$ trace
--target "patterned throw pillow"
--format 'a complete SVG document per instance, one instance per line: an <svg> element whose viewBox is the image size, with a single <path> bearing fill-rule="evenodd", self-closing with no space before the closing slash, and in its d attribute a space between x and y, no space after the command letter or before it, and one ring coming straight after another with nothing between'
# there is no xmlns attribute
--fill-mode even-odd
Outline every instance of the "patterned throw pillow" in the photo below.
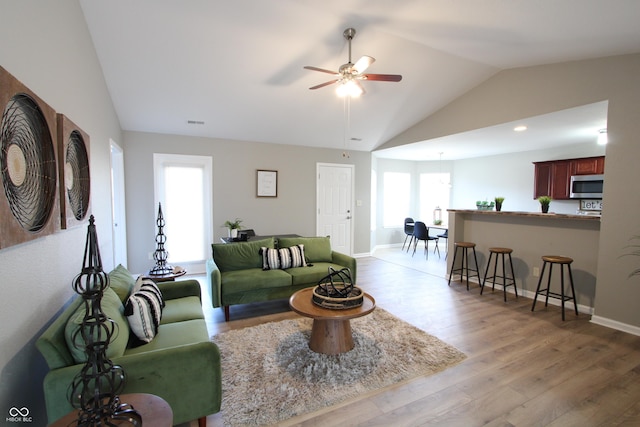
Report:
<svg viewBox="0 0 640 427"><path fill-rule="evenodd" d="M131 329L138 339L147 343L151 341L157 333L162 314L162 310L165 306L161 292L152 280L141 276L138 278L129 298L125 306L125 313Z"/></svg>
<svg viewBox="0 0 640 427"><path fill-rule="evenodd" d="M304 245L300 244L286 248L274 249L263 247L261 251L263 258L263 270L276 269L283 269L306 266L306 263L304 253Z"/></svg>

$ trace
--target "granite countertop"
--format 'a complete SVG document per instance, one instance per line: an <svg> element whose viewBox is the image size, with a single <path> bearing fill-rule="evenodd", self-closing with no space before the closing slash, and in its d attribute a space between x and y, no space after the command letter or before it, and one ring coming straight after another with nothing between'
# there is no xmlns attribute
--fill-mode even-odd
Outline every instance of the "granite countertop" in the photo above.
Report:
<svg viewBox="0 0 640 427"><path fill-rule="evenodd" d="M447 209L448 212L483 215L504 216L508 216L531 217L549 219L569 219L593 221L600 221L601 215L585 215L571 214L555 213L551 212L547 213L535 212L511 211L480 210L475 209Z"/></svg>

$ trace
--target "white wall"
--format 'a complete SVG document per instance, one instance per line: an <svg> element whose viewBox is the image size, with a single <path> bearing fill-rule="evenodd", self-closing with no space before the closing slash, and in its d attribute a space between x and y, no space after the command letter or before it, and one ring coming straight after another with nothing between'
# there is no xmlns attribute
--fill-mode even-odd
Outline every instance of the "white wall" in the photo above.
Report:
<svg viewBox="0 0 640 427"><path fill-rule="evenodd" d="M328 163L351 164L355 165L354 221L354 254L369 253L371 196L370 187L371 153L352 151L350 158L342 157L342 150L327 149L171 135L164 135L136 132L125 132L125 157L129 267L131 271L142 272L149 269L153 264L146 256L155 249L157 207L153 200L153 153L204 155L213 157L213 242L219 242L219 237L227 237L227 230L221 226L228 219L241 218L245 227L254 229L257 234L283 234L292 233L311 236L316 234L316 166L317 162ZM278 170L278 198L256 198L256 169ZM170 236L167 236L167 249L170 255ZM356 200L362 200L361 206L356 206Z"/></svg>
<svg viewBox="0 0 640 427"><path fill-rule="evenodd" d="M417 220L430 221L432 217L420 218L420 199L419 179L420 173L429 173L450 172L451 178L450 209L475 209L476 200L486 200L491 201L497 196L506 197L502 210L511 211L540 212L539 203L533 198L534 180L534 166L532 162L605 155L605 148L596 144L595 140L591 143L548 149L451 161L417 161L376 158L375 169L381 183L384 172L406 172L411 174L412 195L410 216ZM377 188L377 216L375 238L375 246L382 247L402 243L405 236L402 228L384 228L383 223L384 194L383 187L380 183ZM558 200L551 203L551 212L575 214L579 207L578 200Z"/></svg>
<svg viewBox="0 0 640 427"><path fill-rule="evenodd" d="M595 140L590 143L545 150L540 150L461 160L455 161L454 166L451 208L460 209L475 209L476 200L486 200L491 201L497 196L505 197L502 210L511 211L540 212L539 203L533 198L534 186L534 162L605 155L605 147L597 145ZM550 206L550 212L575 214L579 206L579 202L575 200L553 200Z"/></svg>
<svg viewBox="0 0 640 427"><path fill-rule="evenodd" d="M119 141L121 137L118 121L112 106L81 10L76 0L64 0L52 2L0 0L0 64L59 113L63 113L90 135L91 180L91 208L96 217L102 259L107 267L111 265L111 226L109 138ZM0 356L1 377L0 388L0 413L4 417L12 406L29 408L34 425L46 425L42 392L42 379L47 370L44 360L34 347L34 341L52 318L74 295L70 284L81 268L87 227L82 226L38 239L34 241L0 250L0 287L2 294L0 301Z"/></svg>

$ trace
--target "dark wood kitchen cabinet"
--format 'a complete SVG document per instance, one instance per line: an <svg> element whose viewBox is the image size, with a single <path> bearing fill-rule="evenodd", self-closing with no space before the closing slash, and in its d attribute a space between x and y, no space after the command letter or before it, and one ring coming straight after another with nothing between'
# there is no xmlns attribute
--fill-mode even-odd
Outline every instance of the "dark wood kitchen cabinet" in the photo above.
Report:
<svg viewBox="0 0 640 427"><path fill-rule="evenodd" d="M534 200L541 196L548 195L557 200L569 199L571 175L578 175L603 174L604 170L605 156L593 157L539 162L534 162Z"/></svg>
<svg viewBox="0 0 640 427"><path fill-rule="evenodd" d="M604 168L605 158L603 155L598 157L580 158L571 160L571 175L580 175L603 174L604 172Z"/></svg>
<svg viewBox="0 0 640 427"><path fill-rule="evenodd" d="M551 180L553 162L535 162L534 165L535 169L534 174L534 193L533 197L536 199L543 195L550 195L551 191L551 186L552 178Z"/></svg>
<svg viewBox="0 0 640 427"><path fill-rule="evenodd" d="M534 195L534 200L541 196L548 195L553 199L560 200L569 198L569 187L571 172L571 160L557 160L559 161L535 162Z"/></svg>

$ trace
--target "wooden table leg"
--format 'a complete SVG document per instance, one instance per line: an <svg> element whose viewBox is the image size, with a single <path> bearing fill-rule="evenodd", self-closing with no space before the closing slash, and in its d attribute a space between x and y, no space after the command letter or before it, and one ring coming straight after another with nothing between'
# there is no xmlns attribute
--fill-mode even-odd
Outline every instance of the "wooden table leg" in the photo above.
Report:
<svg viewBox="0 0 640 427"><path fill-rule="evenodd" d="M354 348L354 344L350 322L349 320L328 320L314 319L312 329L309 345L310 349L315 352L325 354L338 354L350 351Z"/></svg>

